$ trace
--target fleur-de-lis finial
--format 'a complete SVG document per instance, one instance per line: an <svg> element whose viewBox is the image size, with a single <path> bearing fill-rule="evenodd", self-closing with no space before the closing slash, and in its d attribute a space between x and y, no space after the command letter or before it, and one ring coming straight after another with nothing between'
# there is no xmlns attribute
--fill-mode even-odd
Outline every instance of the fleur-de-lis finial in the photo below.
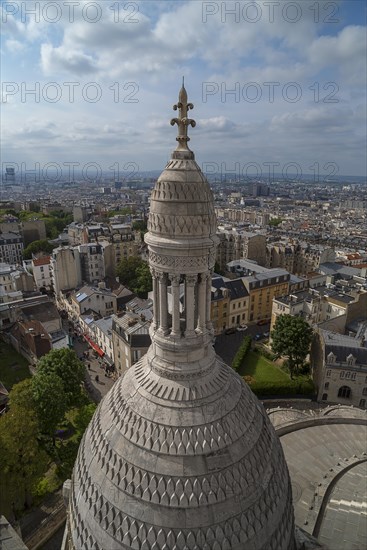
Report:
<svg viewBox="0 0 367 550"><path fill-rule="evenodd" d="M179 142L175 151L191 151L188 147L187 143L190 139L187 134L188 126L190 125L193 127L197 126L195 120L188 118L188 111L193 109L194 105L187 102L187 93L184 86L184 77L183 77L181 89L179 93L179 99L178 103L173 106L174 110L179 110L179 118L174 118L170 121L171 125L177 124L178 128L178 135L175 139Z"/></svg>

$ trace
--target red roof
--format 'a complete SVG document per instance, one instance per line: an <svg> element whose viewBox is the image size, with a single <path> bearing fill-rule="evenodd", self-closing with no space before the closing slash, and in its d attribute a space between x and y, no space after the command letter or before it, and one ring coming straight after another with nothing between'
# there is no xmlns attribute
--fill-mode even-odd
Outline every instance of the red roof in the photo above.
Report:
<svg viewBox="0 0 367 550"><path fill-rule="evenodd" d="M46 265L50 263L50 256L45 256L45 257L34 259L33 260L33 265L35 266L39 266Z"/></svg>

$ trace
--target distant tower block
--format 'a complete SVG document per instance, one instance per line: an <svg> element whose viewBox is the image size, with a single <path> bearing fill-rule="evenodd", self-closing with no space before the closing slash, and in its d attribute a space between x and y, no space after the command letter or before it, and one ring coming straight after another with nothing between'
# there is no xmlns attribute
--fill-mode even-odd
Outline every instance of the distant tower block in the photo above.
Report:
<svg viewBox="0 0 367 550"><path fill-rule="evenodd" d="M15 169L12 167L7 167L5 171L5 178L4 178L7 185L14 185L15 183Z"/></svg>

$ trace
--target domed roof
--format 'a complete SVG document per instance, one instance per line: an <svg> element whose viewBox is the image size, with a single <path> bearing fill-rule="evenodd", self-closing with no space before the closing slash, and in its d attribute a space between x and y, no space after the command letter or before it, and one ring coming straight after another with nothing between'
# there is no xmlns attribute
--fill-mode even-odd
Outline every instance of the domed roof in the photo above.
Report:
<svg viewBox="0 0 367 550"><path fill-rule="evenodd" d="M148 228L151 234L163 237L176 238L191 236L201 237L215 235L216 229L212 194L208 184L198 165L194 159L186 159L171 159L158 179L151 196L149 221Z"/></svg>
<svg viewBox="0 0 367 550"><path fill-rule="evenodd" d="M72 477L67 528L69 550L295 550L294 526L290 479L280 443L263 407L242 379L215 354L212 344L213 331L210 319L211 278L215 257L215 219L211 191L187 145L187 126L196 124L186 116L190 105L183 87L179 96L178 146L153 190L147 238L153 281L154 318L150 330L152 343L146 355L120 378L100 404L82 441Z"/></svg>
<svg viewBox="0 0 367 550"><path fill-rule="evenodd" d="M81 444L72 482L70 524L74 548L89 550L115 550L129 548L157 550L241 550L245 549L288 550L293 548L293 516L290 481L280 442L262 406L248 387L234 371L217 359L210 369L192 376L181 373L168 375L151 366L149 353L117 382L98 408Z"/></svg>

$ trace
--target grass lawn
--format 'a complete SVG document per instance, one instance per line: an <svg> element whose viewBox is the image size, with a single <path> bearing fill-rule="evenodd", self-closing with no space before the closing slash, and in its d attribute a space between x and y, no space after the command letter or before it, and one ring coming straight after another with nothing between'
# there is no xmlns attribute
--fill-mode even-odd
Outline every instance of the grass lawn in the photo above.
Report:
<svg viewBox="0 0 367 550"><path fill-rule="evenodd" d="M249 385L256 395L276 395L299 394L310 394L313 390L313 383L308 377L300 376L292 380L288 374L283 371L272 362L261 355L253 351L249 351L246 356L240 369L239 373Z"/></svg>
<svg viewBox="0 0 367 550"><path fill-rule="evenodd" d="M28 361L14 350L11 346L0 340L0 380L9 392L13 385L31 376L28 366Z"/></svg>

